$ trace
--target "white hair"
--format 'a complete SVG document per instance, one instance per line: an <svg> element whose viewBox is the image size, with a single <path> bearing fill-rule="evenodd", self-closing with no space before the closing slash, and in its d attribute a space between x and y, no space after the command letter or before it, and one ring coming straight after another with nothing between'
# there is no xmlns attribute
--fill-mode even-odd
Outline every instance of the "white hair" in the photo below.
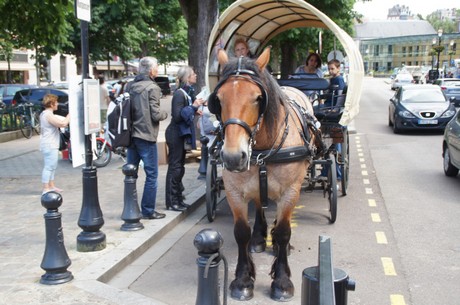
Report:
<svg viewBox="0 0 460 305"><path fill-rule="evenodd" d="M176 84L180 87L186 84L189 78L193 73L194 72L192 67L190 66L181 66L178 71L177 74Z"/></svg>
<svg viewBox="0 0 460 305"><path fill-rule="evenodd" d="M158 62L156 58L152 57L143 57L139 62L139 68L138 66L139 74L143 74L148 75L150 72L152 68L157 68L158 66Z"/></svg>

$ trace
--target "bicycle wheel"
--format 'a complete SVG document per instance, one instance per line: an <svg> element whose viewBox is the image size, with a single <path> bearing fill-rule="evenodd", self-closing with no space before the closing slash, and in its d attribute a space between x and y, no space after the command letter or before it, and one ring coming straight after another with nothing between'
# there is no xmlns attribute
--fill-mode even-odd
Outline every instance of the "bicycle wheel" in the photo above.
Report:
<svg viewBox="0 0 460 305"><path fill-rule="evenodd" d="M22 115L20 119L20 129L22 133L25 138L30 139L32 136L32 128L30 119L28 116Z"/></svg>
<svg viewBox="0 0 460 305"><path fill-rule="evenodd" d="M327 188L326 190L328 194L328 198L330 207L330 223L334 223L336 221L337 213L337 178L336 163L334 155L333 157L327 160L331 163L329 167L328 174Z"/></svg>
<svg viewBox="0 0 460 305"><path fill-rule="evenodd" d="M96 158L93 160L93 164L98 168L107 166L111 160L111 155L112 153L108 145L103 145L106 143L100 139L96 139L96 149L93 150L95 154Z"/></svg>
<svg viewBox="0 0 460 305"><path fill-rule="evenodd" d="M347 190L349 178L349 136L348 129L344 129L344 141L342 146L341 161L341 166L340 164L342 174L341 187L342 194L343 196L347 195Z"/></svg>
<svg viewBox="0 0 460 305"><path fill-rule="evenodd" d="M34 112L33 117L34 115L34 124L33 128L38 135L40 134L40 116L39 112Z"/></svg>
<svg viewBox="0 0 460 305"><path fill-rule="evenodd" d="M209 158L207 166L206 181L206 203L207 217L209 222L213 222L215 218L215 214L217 201L218 184L219 182L217 179L217 166L215 162L211 162L211 158Z"/></svg>

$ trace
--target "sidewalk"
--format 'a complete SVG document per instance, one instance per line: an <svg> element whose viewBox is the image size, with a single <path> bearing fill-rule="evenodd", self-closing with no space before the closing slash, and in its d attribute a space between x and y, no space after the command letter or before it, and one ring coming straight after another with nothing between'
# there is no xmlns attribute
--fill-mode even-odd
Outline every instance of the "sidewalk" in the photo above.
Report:
<svg viewBox="0 0 460 305"><path fill-rule="evenodd" d="M121 171L123 162L116 154L108 166L97 170L98 186L98 197L105 223L100 230L106 235L106 248L100 251L83 253L76 251L76 238L83 230L77 226L82 204L82 168L73 168L68 160L59 160L56 181L57 186L63 189L63 203L59 210L62 215L62 225L65 248L72 263L68 269L74 277L73 281L58 285L44 285L39 283L40 278L45 272L40 266L44 254L46 237L44 216L46 209L41 206L41 184L42 156L38 149L39 137L35 135L31 140L20 139L0 144L0 186L1 190L0 209L0 223L2 227L0 235L0 304L62 304L162 304L151 299L133 292L118 289L106 284L117 273L151 247L155 247L156 242L173 227L182 221L195 209L204 202L205 184L204 180L197 180L199 163L195 162L187 163L184 179L186 202L194 205L186 212L182 213L165 210L164 190L167 165L161 165L159 171L157 202L157 209L167 215L163 220L141 220L145 228L139 231L129 232L119 230L124 221L120 219L123 207L124 176ZM145 176L144 172L140 169L137 189L140 203Z"/></svg>

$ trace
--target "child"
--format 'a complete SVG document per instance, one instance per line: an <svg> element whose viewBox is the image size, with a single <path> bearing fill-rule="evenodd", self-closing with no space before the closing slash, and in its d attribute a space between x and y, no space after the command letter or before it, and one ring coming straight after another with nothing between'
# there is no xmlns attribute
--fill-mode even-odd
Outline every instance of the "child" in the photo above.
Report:
<svg viewBox="0 0 460 305"><path fill-rule="evenodd" d="M323 107L330 107L335 106L336 100L334 100L334 104L332 103L333 101L332 97L335 96L342 94L343 90L344 90L346 85L344 80L340 73L340 63L337 59L333 59L328 62L328 69L330 76L330 85L329 87L331 92L331 96L327 98L325 103Z"/></svg>

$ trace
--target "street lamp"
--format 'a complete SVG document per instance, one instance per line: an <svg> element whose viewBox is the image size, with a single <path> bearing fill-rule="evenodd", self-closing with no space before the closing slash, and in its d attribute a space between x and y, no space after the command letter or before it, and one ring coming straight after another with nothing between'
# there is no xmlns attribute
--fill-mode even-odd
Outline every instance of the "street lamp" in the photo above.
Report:
<svg viewBox="0 0 460 305"><path fill-rule="evenodd" d="M440 53L444 50L444 46L441 46L443 30L441 29L439 29L437 35L438 33L438 37L437 41L438 43L437 45L433 47L433 49L437 54L437 68L435 74L434 79L437 79L439 76L439 69ZM436 43L436 38L433 38L433 45L437 44Z"/></svg>
<svg viewBox="0 0 460 305"><path fill-rule="evenodd" d="M450 67L454 66L452 64L452 55L455 55L456 51L456 44L453 39L452 41L451 39L449 46L450 44L450 48L451 50L449 52L449 67Z"/></svg>

